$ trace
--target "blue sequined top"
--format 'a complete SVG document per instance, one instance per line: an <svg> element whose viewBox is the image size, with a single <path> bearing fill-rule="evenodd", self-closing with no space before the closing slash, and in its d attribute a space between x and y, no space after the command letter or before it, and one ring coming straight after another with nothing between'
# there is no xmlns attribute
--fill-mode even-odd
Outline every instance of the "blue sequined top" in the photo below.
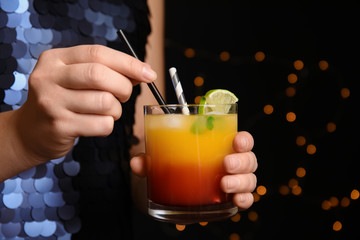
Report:
<svg viewBox="0 0 360 240"><path fill-rule="evenodd" d="M135 99L139 92L139 87L135 87L133 95L127 103L123 105L123 116L115 123L114 130L107 138L80 138L70 153L63 157L38 166L0 183L0 240L9 239L129 239L131 235L131 206L129 178L129 148L136 140L132 133L132 129ZM19 108L26 101L28 89L27 80L42 51L56 47L64 47L82 44L102 44L119 50L126 51L115 33L119 29L124 29L139 58L144 59L146 40L150 30L146 0L0 0L0 111L7 111Z"/></svg>

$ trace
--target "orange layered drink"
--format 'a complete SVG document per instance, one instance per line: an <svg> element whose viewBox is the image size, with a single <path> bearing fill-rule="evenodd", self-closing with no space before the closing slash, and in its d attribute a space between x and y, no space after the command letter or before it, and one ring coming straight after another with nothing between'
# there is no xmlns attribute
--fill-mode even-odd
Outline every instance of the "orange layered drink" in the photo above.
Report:
<svg viewBox="0 0 360 240"><path fill-rule="evenodd" d="M183 106L165 106L175 113L169 114L164 114L160 106L145 106L145 125L148 183L149 214L160 220L179 223L187 223L217 220L231 216L237 212L237 208L232 203L231 197L224 193L220 188L220 179L224 176L223 159L226 155L233 153L232 144L233 139L237 132L237 107L235 103L228 106L228 114L221 113L207 109L205 114L203 106L191 105L186 106L190 111L189 115L182 114Z"/></svg>

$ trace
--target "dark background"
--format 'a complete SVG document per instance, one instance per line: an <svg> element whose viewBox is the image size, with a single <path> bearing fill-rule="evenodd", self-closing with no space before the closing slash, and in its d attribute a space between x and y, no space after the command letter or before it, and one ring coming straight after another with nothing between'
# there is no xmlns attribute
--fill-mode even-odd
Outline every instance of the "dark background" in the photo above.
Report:
<svg viewBox="0 0 360 240"><path fill-rule="evenodd" d="M240 221L227 220L202 226L198 224L187 226L184 231L177 231L174 224L161 223L148 219L139 219L135 228L142 230L135 233L137 240L152 237L160 239L305 239L318 237L322 239L355 239L360 237L359 199L351 200L350 195L353 189L360 190L360 183L355 161L359 159L358 122L355 117L359 110L359 41L358 32L360 20L359 8L330 7L325 4L306 4L301 2L283 7L250 6L239 0L172 0L166 2L166 68L177 67L188 103L193 103L196 96L205 94L208 90L218 88L229 89L239 97L239 129L248 131L254 136L255 144L254 151L258 157L259 166L256 172L259 186L264 186L267 191L251 208L240 213ZM350 203L346 208L336 203L327 210L322 209L322 204L331 198L339 200L350 199ZM167 102L177 103L169 76L167 82ZM290 179L297 180L301 193L297 195L293 194L289 184ZM204 77L204 83L201 87L194 86L194 78L198 76ZM292 73L296 74L299 80L291 85L286 78ZM275 111L269 115L265 114L263 109L266 104L272 105ZM293 122L288 122L285 115L289 112L294 112L297 119ZM298 146L295 139L299 136L304 136L307 143L303 146ZM260 62L255 60L254 55L260 51L265 54L265 59ZM289 97L285 94L287 87L293 87L296 91L295 96ZM336 123L336 130L330 133L325 129L329 122ZM295 172L299 166L306 170L305 177L298 177ZM220 61L219 54L224 51L231 55L227 61ZM320 60L325 60L330 66L325 70L321 70L318 65ZM293 65L295 60L301 60L305 65L298 71ZM189 58L183 54L187 48L193 48L195 55ZM315 145L317 151L313 154L308 154L306 150L309 144ZM340 93L343 88L350 90L350 97L343 98ZM342 228L338 231L333 230L334 221L340 221ZM282 185L291 191L285 195L280 194L279 189ZM255 220L250 217L257 213Z"/></svg>

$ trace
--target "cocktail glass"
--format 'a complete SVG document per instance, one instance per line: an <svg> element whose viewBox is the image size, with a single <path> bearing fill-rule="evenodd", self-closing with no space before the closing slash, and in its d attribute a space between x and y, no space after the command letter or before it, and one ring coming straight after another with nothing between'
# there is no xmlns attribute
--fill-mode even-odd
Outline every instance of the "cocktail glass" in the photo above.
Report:
<svg viewBox="0 0 360 240"><path fill-rule="evenodd" d="M149 215L160 221L171 222L179 224L185 224L214 221L224 219L235 215L239 209L232 203L231 195L223 192L220 188L220 181L225 173L223 169L223 158L228 154L233 153L232 144L233 139L237 132L237 104L217 105L195 105L168 105L160 106L152 105L145 106L145 125L148 191L148 211ZM190 114L186 115L182 113L184 108L188 107ZM171 115L163 112L165 108L170 111Z"/></svg>

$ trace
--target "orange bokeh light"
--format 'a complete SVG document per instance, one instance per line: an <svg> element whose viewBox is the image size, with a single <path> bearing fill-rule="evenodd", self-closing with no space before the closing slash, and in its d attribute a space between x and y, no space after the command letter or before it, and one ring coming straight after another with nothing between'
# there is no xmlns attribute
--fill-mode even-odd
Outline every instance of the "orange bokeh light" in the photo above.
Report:
<svg viewBox="0 0 360 240"><path fill-rule="evenodd" d="M293 112L288 112L286 115L286 120L289 122L294 122L296 119L296 114Z"/></svg>
<svg viewBox="0 0 360 240"><path fill-rule="evenodd" d="M188 58L193 58L195 55L195 50L192 48L186 48L184 52L184 55Z"/></svg>
<svg viewBox="0 0 360 240"><path fill-rule="evenodd" d="M334 132L336 129L336 124L333 122L329 122L326 127L327 131L330 133Z"/></svg>
<svg viewBox="0 0 360 240"><path fill-rule="evenodd" d="M293 73L290 73L287 78L289 83L292 84L296 83L298 79L297 75Z"/></svg>
<svg viewBox="0 0 360 240"><path fill-rule="evenodd" d="M347 88L342 88L340 92L342 98L346 99L347 98L350 96L350 90Z"/></svg>
<svg viewBox="0 0 360 240"><path fill-rule="evenodd" d="M299 60L295 60L297 61L294 61L293 65L296 70L302 70L304 68L304 64L303 61Z"/></svg>
<svg viewBox="0 0 360 240"><path fill-rule="evenodd" d="M176 224L176 229L179 231L184 231L186 227L186 225Z"/></svg>
<svg viewBox="0 0 360 240"><path fill-rule="evenodd" d="M279 192L281 195L288 195L290 192L290 190L288 186L284 185L282 185L281 187L280 185Z"/></svg>
<svg viewBox="0 0 360 240"><path fill-rule="evenodd" d="M267 190L265 186L261 185L257 187L256 192L261 196L266 194Z"/></svg>
<svg viewBox="0 0 360 240"><path fill-rule="evenodd" d="M222 51L224 52L221 52L219 56L220 60L224 62L229 60L230 58L230 53L226 51Z"/></svg>
<svg viewBox="0 0 360 240"><path fill-rule="evenodd" d="M296 139L296 144L299 146L304 146L306 143L306 138L303 136L298 136Z"/></svg>
<svg viewBox="0 0 360 240"><path fill-rule="evenodd" d="M293 87L288 87L287 89L286 87L285 93L287 97L291 97L295 96L296 92L296 89Z"/></svg>
<svg viewBox="0 0 360 240"><path fill-rule="evenodd" d="M332 227L334 231L340 231L342 228L342 223L340 221L336 221L333 223L333 227Z"/></svg>
<svg viewBox="0 0 360 240"><path fill-rule="evenodd" d="M248 214L248 219L253 222L258 220L258 213L254 211L250 211Z"/></svg>
<svg viewBox="0 0 360 240"><path fill-rule="evenodd" d="M260 62L264 61L265 57L265 56L264 52L260 51L259 51L255 53L255 57L254 55L256 61Z"/></svg>
<svg viewBox="0 0 360 240"><path fill-rule="evenodd" d="M350 198L353 200L355 200L359 198L360 196L360 194L358 190L356 189L352 190L352 191L350 195Z"/></svg>
<svg viewBox="0 0 360 240"><path fill-rule="evenodd" d="M328 69L329 65L327 61L323 60L320 60L318 64L318 65L320 69L320 70L324 71Z"/></svg>
<svg viewBox="0 0 360 240"><path fill-rule="evenodd" d="M196 76L198 77L195 77L194 81L194 85L198 87L199 87L203 86L204 82L204 78L200 76Z"/></svg>
<svg viewBox="0 0 360 240"><path fill-rule="evenodd" d="M297 167L296 173L297 177L300 177L301 178L305 176L306 175L306 171L303 167L299 167L298 169Z"/></svg>
<svg viewBox="0 0 360 240"><path fill-rule="evenodd" d="M194 100L195 104L199 104L201 100L201 97L203 96L196 96Z"/></svg>
<svg viewBox="0 0 360 240"><path fill-rule="evenodd" d="M315 145L311 144L308 145L306 150L308 154L312 155L316 153L316 149Z"/></svg>
<svg viewBox="0 0 360 240"><path fill-rule="evenodd" d="M272 105L268 104L269 105L265 105L263 110L265 114L269 115L273 113L274 109Z"/></svg>

